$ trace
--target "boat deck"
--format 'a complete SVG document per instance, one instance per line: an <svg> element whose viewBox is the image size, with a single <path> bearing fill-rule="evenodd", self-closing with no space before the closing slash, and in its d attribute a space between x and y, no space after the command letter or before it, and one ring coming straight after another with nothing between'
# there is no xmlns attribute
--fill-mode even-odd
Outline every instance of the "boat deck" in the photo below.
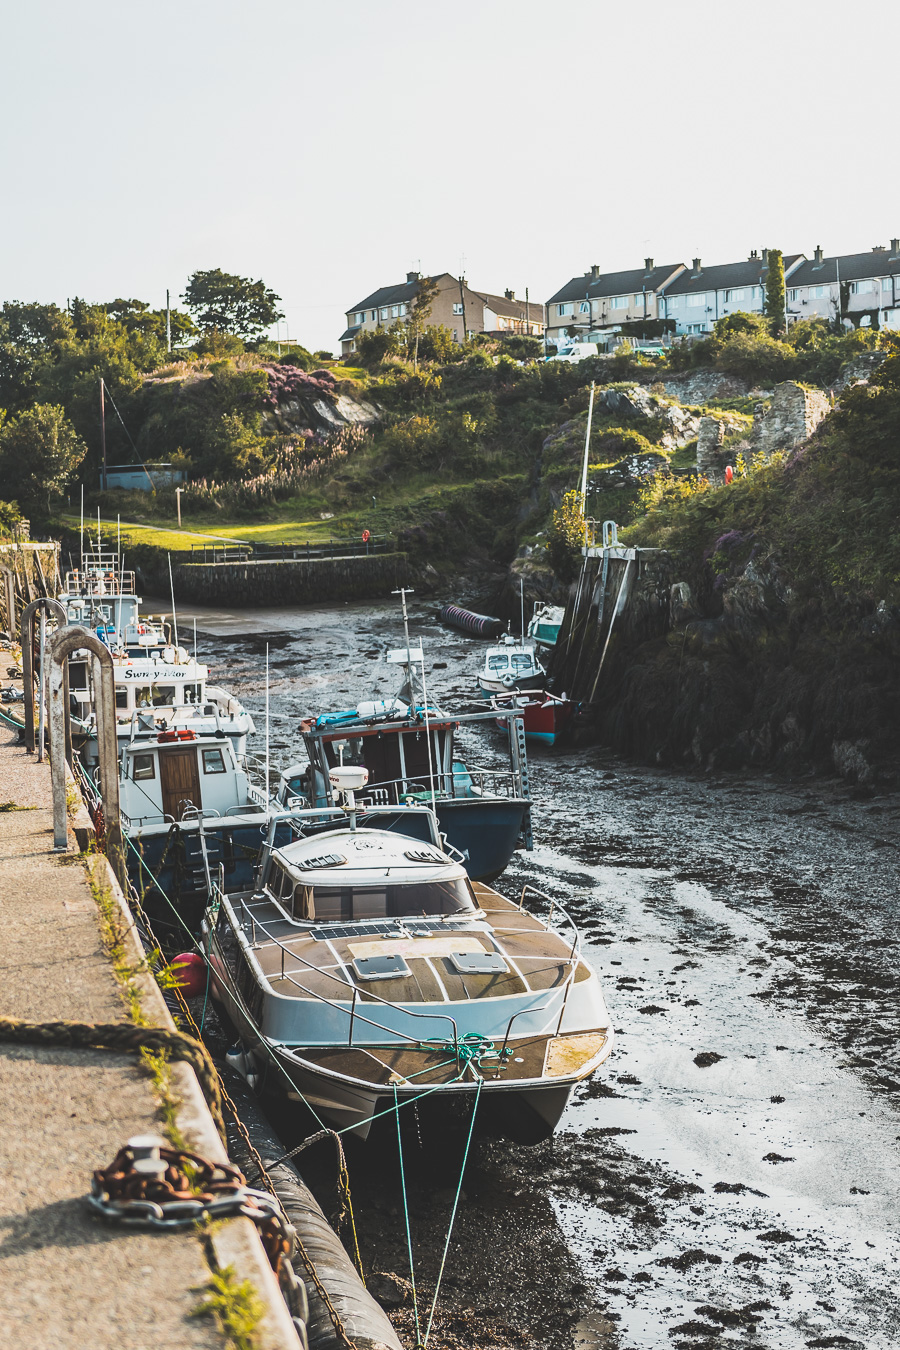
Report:
<svg viewBox="0 0 900 1350"><path fill-rule="evenodd" d="M533 915L486 886L477 882L473 888L485 916L466 924L451 916L445 923L431 921L428 934L404 935L401 921L380 920L360 925L323 924L303 927L291 922L272 900L244 898L236 903L236 912L252 942L255 957L274 992L285 997L347 999L347 989L356 987L359 1004L385 999L401 1004L458 1002L550 991L564 984L571 970L572 944ZM382 979L360 980L352 962L357 958L401 955L411 973ZM500 954L507 969L494 973L462 973L455 964L452 955L485 953ZM575 983L590 978L590 969L579 959L575 972Z"/></svg>

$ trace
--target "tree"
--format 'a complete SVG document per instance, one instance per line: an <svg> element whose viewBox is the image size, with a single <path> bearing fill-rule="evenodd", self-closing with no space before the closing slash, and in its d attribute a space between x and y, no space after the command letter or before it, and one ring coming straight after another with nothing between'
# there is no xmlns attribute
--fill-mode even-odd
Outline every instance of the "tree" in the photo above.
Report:
<svg viewBox="0 0 900 1350"><path fill-rule="evenodd" d="M785 285L783 255L780 249L769 249L765 288L765 313L770 322L773 335L784 329L786 321L785 316Z"/></svg>
<svg viewBox="0 0 900 1350"><path fill-rule="evenodd" d="M439 292L439 286L436 278L424 278L419 276L415 294L410 304L407 322L408 336L413 347L414 368L417 368L420 336L425 328L435 300Z"/></svg>
<svg viewBox="0 0 900 1350"><path fill-rule="evenodd" d="M0 406L16 411L33 400L40 372L55 360L62 345L74 335L69 314L52 304L7 302L0 308Z"/></svg>
<svg viewBox="0 0 900 1350"><path fill-rule="evenodd" d="M167 318L165 309L151 310L147 303L139 300L118 298L101 306L106 313L130 333L154 336L165 344L167 332ZM169 322L173 347L182 347L199 337L198 329L188 314L170 307Z"/></svg>
<svg viewBox="0 0 900 1350"><path fill-rule="evenodd" d="M255 281L216 269L192 273L182 298L203 332L217 331L230 333L249 341L257 339L278 320L285 317L279 308L280 298L260 280Z"/></svg>
<svg viewBox="0 0 900 1350"><path fill-rule="evenodd" d="M64 409L57 405L39 404L0 426L0 476L5 488L10 487L17 501L24 505L39 504L49 512L51 495L62 491L72 473L84 459L87 447L65 415Z"/></svg>

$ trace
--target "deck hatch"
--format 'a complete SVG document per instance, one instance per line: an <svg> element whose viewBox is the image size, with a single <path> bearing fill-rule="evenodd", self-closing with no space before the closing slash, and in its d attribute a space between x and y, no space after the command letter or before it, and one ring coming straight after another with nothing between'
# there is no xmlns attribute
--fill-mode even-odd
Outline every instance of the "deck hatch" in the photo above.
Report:
<svg viewBox="0 0 900 1350"><path fill-rule="evenodd" d="M365 981L406 977L411 975L411 970L405 959L398 954L366 957L357 957L352 964L358 979Z"/></svg>
<svg viewBox="0 0 900 1350"><path fill-rule="evenodd" d="M418 849L409 849L404 852L404 857L408 860L415 863L430 864L441 864L446 863L447 859L435 850L422 847Z"/></svg>
<svg viewBox="0 0 900 1350"><path fill-rule="evenodd" d="M346 864L347 860L343 855L330 853L307 858L302 860L299 865L303 870L329 868Z"/></svg>
<svg viewBox="0 0 900 1350"><path fill-rule="evenodd" d="M499 953L483 951L481 952L451 952L449 959L458 972L465 975L507 973L509 968L503 957Z"/></svg>

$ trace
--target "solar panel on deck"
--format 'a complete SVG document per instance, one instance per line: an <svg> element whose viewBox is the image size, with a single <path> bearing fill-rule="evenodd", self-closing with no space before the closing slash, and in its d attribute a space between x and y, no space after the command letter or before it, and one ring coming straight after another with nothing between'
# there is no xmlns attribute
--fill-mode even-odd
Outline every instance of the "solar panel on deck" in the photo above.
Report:
<svg viewBox="0 0 900 1350"><path fill-rule="evenodd" d="M396 922L382 922L324 925L309 929L307 934L318 942L351 937L370 936L401 937L405 935L418 936L465 927L471 921L467 919L455 920L428 919L414 920L410 919L400 924Z"/></svg>

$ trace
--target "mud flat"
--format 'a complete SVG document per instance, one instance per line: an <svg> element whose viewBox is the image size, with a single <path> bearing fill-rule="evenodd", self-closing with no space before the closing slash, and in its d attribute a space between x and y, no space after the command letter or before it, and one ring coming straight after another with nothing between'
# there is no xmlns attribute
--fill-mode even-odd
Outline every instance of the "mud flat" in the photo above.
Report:
<svg viewBox="0 0 900 1350"><path fill-rule="evenodd" d="M896 798L831 779L744 775L692 776L639 768L596 748L530 755L537 849L518 856L498 887L511 895L526 877L571 907L607 989L619 1037L610 1067L572 1101L555 1140L531 1151L481 1139L470 1159L432 1345L499 1350L601 1346L608 1350L750 1346L778 1350L838 1346L888 1350L900 1343L895 1146L900 1138L897 973L898 822ZM350 605L334 611L290 611L245 631L232 621L201 635L201 654L254 709L261 706L265 645L270 648L273 756L298 756L298 717L392 693L396 676L381 658L402 631L395 610L385 605ZM395 1152L386 1141L380 1153L352 1150L349 1165L366 1269L409 1276ZM416 1271L426 1292L437 1269L458 1172L458 1145L437 1154L426 1138L420 1154L411 1140L407 1160ZM413 632L424 637L431 695L456 710L477 705L473 681L481 644L437 625L431 606L414 601ZM324 1204L333 1206L333 1155L313 1157L305 1172ZM502 750L499 739L465 732L466 758L488 766ZM277 1122L287 1143L298 1136L302 1123L288 1115ZM392 1315L408 1336L412 1311L401 1305Z"/></svg>

